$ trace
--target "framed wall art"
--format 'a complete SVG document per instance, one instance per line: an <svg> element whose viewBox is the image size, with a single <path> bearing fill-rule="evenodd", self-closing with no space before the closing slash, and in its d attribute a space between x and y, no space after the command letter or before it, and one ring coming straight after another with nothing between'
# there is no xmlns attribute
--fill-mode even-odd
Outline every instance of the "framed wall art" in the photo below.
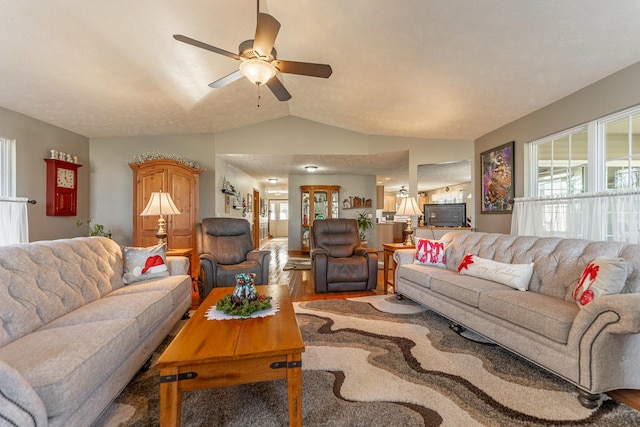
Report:
<svg viewBox="0 0 640 427"><path fill-rule="evenodd" d="M514 174L514 148L515 142L513 141L481 153L480 164L481 168L481 213L511 213L513 208L514 188L513 180Z"/></svg>

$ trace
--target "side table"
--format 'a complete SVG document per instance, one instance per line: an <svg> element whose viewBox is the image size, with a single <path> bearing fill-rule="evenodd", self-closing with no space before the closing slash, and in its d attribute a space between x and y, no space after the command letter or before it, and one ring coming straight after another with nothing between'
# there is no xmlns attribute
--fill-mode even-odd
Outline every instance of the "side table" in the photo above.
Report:
<svg viewBox="0 0 640 427"><path fill-rule="evenodd" d="M197 261L200 261L196 258L194 261L194 248L171 248L166 251L166 256L183 256L188 258L190 263L190 274L192 281L191 293L192 297L192 309L196 309L200 303L200 298L197 285L197 280L199 272L199 266Z"/></svg>
<svg viewBox="0 0 640 427"><path fill-rule="evenodd" d="M384 243L383 246L383 277L384 293L387 294L389 285L393 287L395 293L395 286L394 282L389 280L389 272L391 269L392 277L395 277L396 264L393 259L393 255L396 250L401 249L414 249L416 245L406 245L402 243Z"/></svg>

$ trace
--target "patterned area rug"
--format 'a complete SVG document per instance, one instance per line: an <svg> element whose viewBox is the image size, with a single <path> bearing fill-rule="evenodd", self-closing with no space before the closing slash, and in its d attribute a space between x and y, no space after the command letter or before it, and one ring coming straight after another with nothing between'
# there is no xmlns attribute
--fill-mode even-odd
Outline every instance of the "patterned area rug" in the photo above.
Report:
<svg viewBox="0 0 640 427"><path fill-rule="evenodd" d="M308 426L456 426L491 425L514 426L610 426L640 426L640 412L616 401L605 399L597 410L587 410L578 403L574 389L567 383L498 347L480 344L462 337L450 330L445 319L409 301L398 301L392 296L381 295L347 300L327 300L296 303L295 307L306 348L303 358L303 425ZM286 387L284 380L183 393L182 426L287 426ZM97 423L98 426L143 426L159 424L158 371L154 367L134 379Z"/></svg>
<svg viewBox="0 0 640 427"><path fill-rule="evenodd" d="M311 262L309 258L301 258L289 257L287 262L283 268L283 271L296 270L311 270Z"/></svg>

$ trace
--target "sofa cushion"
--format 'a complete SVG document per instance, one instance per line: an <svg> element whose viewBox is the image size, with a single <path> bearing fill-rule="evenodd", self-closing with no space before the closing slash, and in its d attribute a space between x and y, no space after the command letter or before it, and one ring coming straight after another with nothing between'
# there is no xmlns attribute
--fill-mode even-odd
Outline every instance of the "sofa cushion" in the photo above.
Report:
<svg viewBox="0 0 640 427"><path fill-rule="evenodd" d="M445 249L446 241L440 240L432 240L415 237L414 239L415 247L416 245L414 263L417 264L432 265L445 268L446 266L446 260Z"/></svg>
<svg viewBox="0 0 640 427"><path fill-rule="evenodd" d="M125 362L126 358L139 342L138 328L134 319L114 319L73 325L57 328L38 330L0 348L0 358L19 372L31 385L43 401L49 418L73 411L109 377L111 370Z"/></svg>
<svg viewBox="0 0 640 427"><path fill-rule="evenodd" d="M359 282L368 280L368 266L367 259L362 256L352 256L345 258L337 258L329 257L327 263L327 282L333 283L350 282Z"/></svg>
<svg viewBox="0 0 640 427"><path fill-rule="evenodd" d="M441 275L452 275L459 276L456 272L438 267L425 265L413 264L405 264L398 267L397 271L398 281L408 281L430 289L430 286L432 278Z"/></svg>
<svg viewBox="0 0 640 427"><path fill-rule="evenodd" d="M474 307L478 307L480 295L484 292L491 290L513 290L507 286L491 281L470 276L462 276L455 273L451 275L440 275L436 277L432 277L430 286L433 291Z"/></svg>
<svg viewBox="0 0 640 427"><path fill-rule="evenodd" d="M485 292L480 295L478 308L482 311L542 335L560 343L567 344L569 332L579 309L573 302L532 292L515 292L511 290L497 290Z"/></svg>
<svg viewBox="0 0 640 427"><path fill-rule="evenodd" d="M126 286L115 291L109 294L106 298L143 293L160 291L167 291L171 293L172 299L172 307L176 307L183 303L187 294L191 295L191 277L184 275L173 276L136 283L134 286Z"/></svg>
<svg viewBox="0 0 640 427"><path fill-rule="evenodd" d="M473 254L467 254L458 267L458 272L463 275L468 275L494 281L525 292L528 288L533 272L534 263L522 264L515 264L499 262L479 257Z"/></svg>
<svg viewBox="0 0 640 427"><path fill-rule="evenodd" d="M134 319L138 327L140 338L144 337L172 310L173 300L170 291L150 291L125 295L121 295L99 300L86 305L46 325L41 329L48 329L104 320L119 319Z"/></svg>
<svg viewBox="0 0 640 427"><path fill-rule="evenodd" d="M127 247L123 247L124 271L123 280L125 284L129 284L142 281L170 276L166 262L166 244L161 244L145 248Z"/></svg>
<svg viewBox="0 0 640 427"><path fill-rule="evenodd" d="M584 270L573 291L572 298L582 307L591 302L593 299L603 295L620 293L624 286L627 276L627 262L622 258L612 258L600 257L589 263Z"/></svg>

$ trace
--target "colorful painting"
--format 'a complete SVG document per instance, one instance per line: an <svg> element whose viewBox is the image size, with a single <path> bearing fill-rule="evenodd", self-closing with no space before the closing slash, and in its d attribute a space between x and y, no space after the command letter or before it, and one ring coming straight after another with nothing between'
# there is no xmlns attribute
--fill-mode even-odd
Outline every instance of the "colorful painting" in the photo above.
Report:
<svg viewBox="0 0 640 427"><path fill-rule="evenodd" d="M481 153L481 213L511 213L513 205L514 192L513 179L514 149L514 141L508 143L490 150Z"/></svg>

